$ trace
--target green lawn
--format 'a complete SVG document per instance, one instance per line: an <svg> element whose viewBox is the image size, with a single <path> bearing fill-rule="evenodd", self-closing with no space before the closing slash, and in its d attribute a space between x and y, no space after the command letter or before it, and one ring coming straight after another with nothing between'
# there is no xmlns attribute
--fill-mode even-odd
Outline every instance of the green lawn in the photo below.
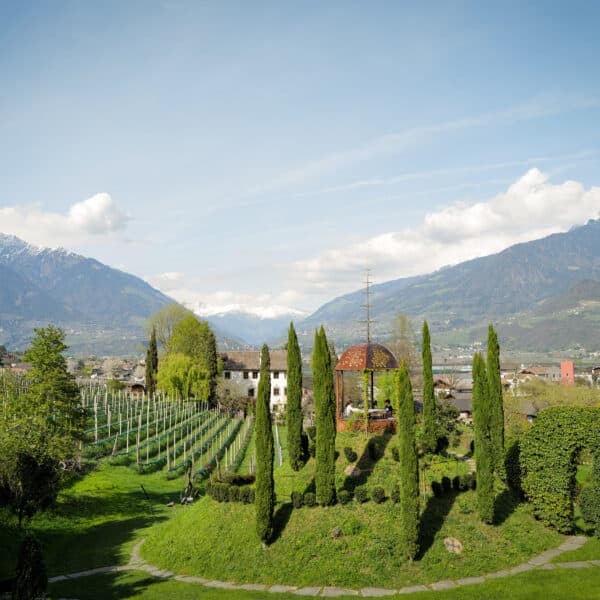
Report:
<svg viewBox="0 0 600 600"><path fill-rule="evenodd" d="M267 597L277 600L289 600L301 598L293 594L268 594L257 592L212 589L197 584L159 580L139 571L115 574L107 574L54 584L50 588L51 598L65 597L86 600L140 599L147 600L261 600ZM480 584L467 586L451 590L398 595L393 598L412 600L529 600L540 598L551 600L591 600L598 597L600 586L600 568L594 567L580 571L566 570L544 571L533 571L510 577L493 580ZM354 596L345 596L346 600Z"/></svg>

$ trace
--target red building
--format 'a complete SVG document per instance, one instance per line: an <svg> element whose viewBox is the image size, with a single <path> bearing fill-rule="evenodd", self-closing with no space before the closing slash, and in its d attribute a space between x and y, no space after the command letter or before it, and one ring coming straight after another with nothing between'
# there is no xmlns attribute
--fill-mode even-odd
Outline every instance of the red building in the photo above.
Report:
<svg viewBox="0 0 600 600"><path fill-rule="evenodd" d="M560 365L561 375L561 380L562 384L572 385L575 383L574 376L574 365L573 361L561 361Z"/></svg>

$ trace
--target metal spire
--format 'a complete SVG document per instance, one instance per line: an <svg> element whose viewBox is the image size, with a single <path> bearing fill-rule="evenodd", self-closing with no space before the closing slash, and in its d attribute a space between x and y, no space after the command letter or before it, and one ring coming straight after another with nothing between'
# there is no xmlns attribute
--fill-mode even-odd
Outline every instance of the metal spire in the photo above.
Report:
<svg viewBox="0 0 600 600"><path fill-rule="evenodd" d="M366 342L368 346L370 344L371 332L371 324L375 321L372 321L370 315L371 301L371 297L372 293L370 287L372 283L370 276L370 269L366 267L365 284L366 303L360 307L366 311L366 319L358 322L366 324Z"/></svg>

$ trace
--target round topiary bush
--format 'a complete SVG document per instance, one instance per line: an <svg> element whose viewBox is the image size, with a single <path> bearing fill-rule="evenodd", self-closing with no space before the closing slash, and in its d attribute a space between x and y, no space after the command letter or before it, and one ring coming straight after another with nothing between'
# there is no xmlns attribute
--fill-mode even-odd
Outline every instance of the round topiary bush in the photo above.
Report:
<svg viewBox="0 0 600 600"><path fill-rule="evenodd" d="M394 504L399 504L401 500L400 489L398 485L395 485L392 490L390 496L391 499Z"/></svg>
<svg viewBox="0 0 600 600"><path fill-rule="evenodd" d="M384 502L386 498L385 492L384 488L380 486L377 486L372 489L371 493L371 497L373 501L379 504Z"/></svg>
<svg viewBox="0 0 600 600"><path fill-rule="evenodd" d="M312 492L306 492L303 497L303 503L305 506L312 507L316 506L316 495Z"/></svg>
<svg viewBox="0 0 600 600"><path fill-rule="evenodd" d="M366 487L367 486L359 486L355 488L354 492L354 496L355 500L359 503L363 503L368 501L368 491Z"/></svg>
<svg viewBox="0 0 600 600"><path fill-rule="evenodd" d="M396 446L392 446L391 450L393 459L396 462L400 462L400 455L399 448Z"/></svg>
<svg viewBox="0 0 600 600"><path fill-rule="evenodd" d="M340 504L344 505L349 503L352 499L352 494L347 490L340 490L337 494L337 498Z"/></svg>
<svg viewBox="0 0 600 600"><path fill-rule="evenodd" d="M295 491L291 493L291 500L294 508L301 508L303 505L303 496L301 492Z"/></svg>
<svg viewBox="0 0 600 600"><path fill-rule="evenodd" d="M357 454L352 448L348 447L344 447L344 453L347 461L351 463L355 462L357 460L358 456Z"/></svg>

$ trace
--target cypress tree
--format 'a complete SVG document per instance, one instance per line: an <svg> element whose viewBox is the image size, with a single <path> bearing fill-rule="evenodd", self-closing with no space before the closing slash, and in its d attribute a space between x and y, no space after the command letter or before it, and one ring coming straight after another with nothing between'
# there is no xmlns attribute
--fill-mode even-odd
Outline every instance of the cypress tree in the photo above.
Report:
<svg viewBox="0 0 600 600"><path fill-rule="evenodd" d="M422 335L422 351L423 373L423 437L424 451L430 453L435 452L437 445L436 417L435 413L436 409L433 383L432 360L430 341L430 336L427 321L424 321Z"/></svg>
<svg viewBox="0 0 600 600"><path fill-rule="evenodd" d="M419 520L419 506L418 459L416 446L415 425L415 415L412 388L406 363L403 359L401 369L395 373L395 398L398 426L398 445L400 457L400 487L401 551L410 561L414 558L418 550Z"/></svg>
<svg viewBox="0 0 600 600"><path fill-rule="evenodd" d="M158 358L155 327L153 325L150 337L149 343L146 354L145 369L146 392L149 397L153 397L155 392L156 382L156 377L158 369Z"/></svg>
<svg viewBox="0 0 600 600"><path fill-rule="evenodd" d="M270 539L273 532L274 492L274 479L273 475L274 459L274 445L270 406L270 359L268 346L264 344L261 351L261 365L256 404L255 437L256 453L256 476L255 491L256 527L257 533L264 546Z"/></svg>
<svg viewBox="0 0 600 600"><path fill-rule="evenodd" d="M322 505L332 505L335 501L335 445L336 431L335 398L330 354L324 329L321 327L320 331L315 333L315 347L313 351L313 378L314 398L316 417L316 466L315 481L317 502Z"/></svg>
<svg viewBox="0 0 600 600"><path fill-rule="evenodd" d="M494 471L501 479L505 479L506 475L504 463L504 414L502 389L500 367L499 346L497 334L492 325L490 324L488 330L487 361L487 374L491 416L490 415L491 429L492 458Z"/></svg>
<svg viewBox="0 0 600 600"><path fill-rule="evenodd" d="M475 353L473 363L473 411L477 489L477 502L478 510L481 520L486 523L492 523L494 515L494 491L493 462L491 436L491 413L489 399L489 390L484 359L480 353Z"/></svg>
<svg viewBox="0 0 600 600"><path fill-rule="evenodd" d="M296 333L292 322L290 324L288 335L287 352L287 448L289 460L291 467L294 471L300 470L303 465L302 436L302 409L301 405L302 395L302 372L301 355Z"/></svg>

